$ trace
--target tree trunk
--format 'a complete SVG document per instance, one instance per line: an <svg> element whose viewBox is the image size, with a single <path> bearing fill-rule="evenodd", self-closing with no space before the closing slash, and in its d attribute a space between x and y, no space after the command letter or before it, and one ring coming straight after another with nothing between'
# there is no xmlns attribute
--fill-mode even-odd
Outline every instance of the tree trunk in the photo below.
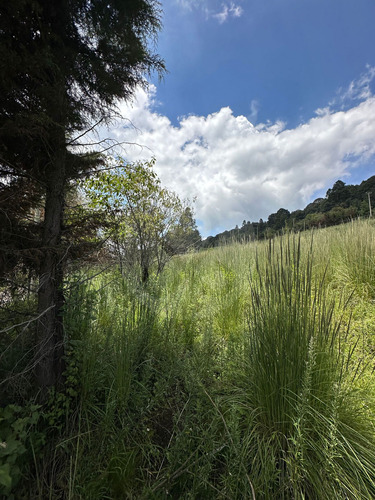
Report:
<svg viewBox="0 0 375 500"><path fill-rule="evenodd" d="M147 282L149 278L149 271L148 266L147 264L143 264L142 267L142 277L141 279L143 284L147 283Z"/></svg>
<svg viewBox="0 0 375 500"><path fill-rule="evenodd" d="M42 245L42 260L39 273L38 310L40 317L37 328L36 351L35 356L36 376L37 382L43 399L47 393L49 388L59 383L62 379L64 346L63 339L62 307L64 303L63 286L63 279L64 249L61 244L61 240L64 210L66 175L66 154L65 133L62 116L64 109L64 91L61 90L56 107L56 113L53 117L55 132L53 136L53 142L50 146L50 160L45 173L46 192L44 226Z"/></svg>
<svg viewBox="0 0 375 500"><path fill-rule="evenodd" d="M42 389L46 389L56 384L61 378L63 367L62 363L63 349L63 327L62 323L63 289L63 256L61 250L61 236L64 205L64 182L65 158L62 156L57 163L57 157L47 181L43 243L43 259L40 268L38 299L38 312L41 316L38 325L37 331L36 374L38 386Z"/></svg>

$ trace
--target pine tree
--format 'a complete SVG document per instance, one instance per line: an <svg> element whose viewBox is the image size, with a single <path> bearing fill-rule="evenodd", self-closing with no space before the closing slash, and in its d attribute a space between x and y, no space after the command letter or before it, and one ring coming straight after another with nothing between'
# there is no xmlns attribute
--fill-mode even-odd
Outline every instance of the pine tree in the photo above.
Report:
<svg viewBox="0 0 375 500"><path fill-rule="evenodd" d="M163 61L148 47L160 28L160 10L158 2L150 0L14 0L2 3L0 10L0 220L3 224L0 233L1 258L0 272L5 273L22 261L34 266L39 276L38 309L40 316L36 341L36 375L39 386L45 389L57 383L62 371L63 337L61 310L63 303L63 285L64 263L69 256L70 248L64 241L64 215L66 194L71 183L98 165L101 156L96 153L77 153L79 139L93 122L108 119L117 100L130 98L138 85L148 85L144 77L154 69L161 75L164 70ZM26 217L32 207L42 206L43 217L38 221L28 221Z"/></svg>

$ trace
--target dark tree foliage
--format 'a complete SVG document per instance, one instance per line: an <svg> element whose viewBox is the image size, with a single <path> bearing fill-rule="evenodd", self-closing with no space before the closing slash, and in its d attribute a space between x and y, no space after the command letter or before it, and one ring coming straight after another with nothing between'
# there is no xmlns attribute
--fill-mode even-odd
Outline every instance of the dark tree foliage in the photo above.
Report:
<svg viewBox="0 0 375 500"><path fill-rule="evenodd" d="M100 164L102 158L96 153L82 153L85 131L94 121L105 120L111 116L117 99L131 97L137 85L146 85L145 76L154 69L161 75L164 70L163 61L150 50L150 44L160 28L160 11L158 2L150 0L13 0L1 3L0 13L0 276L4 276L21 264L34 269L39 277L38 296L38 312L41 316L38 326L36 342L37 381L42 388L54 385L61 375L63 332L60 318L63 301L63 286L64 264L71 254L74 246L68 239L68 225L66 221L66 196L75 181Z"/></svg>
<svg viewBox="0 0 375 500"><path fill-rule="evenodd" d="M275 230L282 230L288 220L290 215L290 213L287 209L281 208L275 214L271 214L268 218L268 226Z"/></svg>

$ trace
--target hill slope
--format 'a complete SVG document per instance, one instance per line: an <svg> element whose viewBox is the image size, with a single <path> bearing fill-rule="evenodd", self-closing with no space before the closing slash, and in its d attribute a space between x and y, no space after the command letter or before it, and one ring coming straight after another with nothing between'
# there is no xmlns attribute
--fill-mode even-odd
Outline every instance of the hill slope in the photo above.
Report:
<svg viewBox="0 0 375 500"><path fill-rule="evenodd" d="M269 216L267 222L261 219L257 222L243 221L241 227L237 226L233 229L222 232L213 237L209 236L202 244L203 248L217 246L229 240L249 240L269 238L285 228L297 230L302 230L317 227L323 227L335 225L357 217L366 217L370 215L369 206L369 192L373 206L375 197L375 175L357 185L347 185L339 179L327 192L325 198L318 198L301 210L290 212L286 209L282 208Z"/></svg>

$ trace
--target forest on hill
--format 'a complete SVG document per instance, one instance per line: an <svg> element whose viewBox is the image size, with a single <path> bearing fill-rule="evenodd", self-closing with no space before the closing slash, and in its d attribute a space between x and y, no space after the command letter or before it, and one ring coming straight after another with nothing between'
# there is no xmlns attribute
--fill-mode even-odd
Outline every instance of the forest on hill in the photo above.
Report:
<svg viewBox="0 0 375 500"><path fill-rule="evenodd" d="M339 180L328 190L324 198L317 198L303 209L290 212L282 207L275 213L270 214L267 221L260 220L256 222L243 220L242 225L206 238L202 243L202 248L208 248L220 245L229 241L248 241L273 237L281 231L287 230L300 231L314 228L331 226L347 222L358 217L369 217L375 200L375 175L357 185L346 185L343 181Z"/></svg>

